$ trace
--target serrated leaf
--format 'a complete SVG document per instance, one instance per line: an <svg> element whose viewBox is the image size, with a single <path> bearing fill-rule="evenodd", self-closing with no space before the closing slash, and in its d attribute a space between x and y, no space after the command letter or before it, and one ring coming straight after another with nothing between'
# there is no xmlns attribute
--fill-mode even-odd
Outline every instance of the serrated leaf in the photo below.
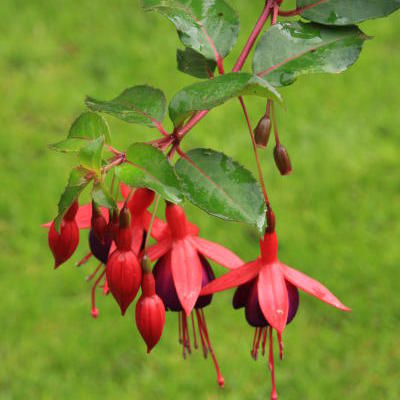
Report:
<svg viewBox="0 0 400 400"><path fill-rule="evenodd" d="M350 25L359 23L368 19L372 19L386 16L400 8L400 0L326 0L318 4L317 0L297 0L297 7L302 8L314 4L316 4L315 6L305 10L302 14L302 17L315 22L328 25Z"/></svg>
<svg viewBox="0 0 400 400"><path fill-rule="evenodd" d="M369 38L356 27L328 27L312 23L292 22L276 24L264 33L257 45L253 60L253 72L275 86L285 86L294 82L299 75L318 73L341 73L355 63L361 51L364 41Z"/></svg>
<svg viewBox="0 0 400 400"><path fill-rule="evenodd" d="M188 117L194 112L204 110L209 110L235 97L246 95L254 95L264 97L269 97L281 101L281 97L278 91L267 82L259 77L246 73L230 73L219 76L213 79L196 83L186 87L179 91L172 99L169 106L169 115L175 126L179 126Z"/></svg>
<svg viewBox="0 0 400 400"><path fill-rule="evenodd" d="M87 142L102 136L105 138L105 143L111 144L111 137L108 125L103 117L93 112L85 112L80 115L73 123L69 131L68 137L64 140L49 146L51 149L63 152L77 152Z"/></svg>
<svg viewBox="0 0 400 400"><path fill-rule="evenodd" d="M147 11L156 11L167 17L175 26L178 31L179 38L186 47L189 47L201 54L207 59L216 61L220 58L224 58L230 51L236 42L239 31L239 18L236 12L223 0L146 0L142 0L142 7Z"/></svg>
<svg viewBox="0 0 400 400"><path fill-rule="evenodd" d="M91 179L87 175L87 171L79 167L72 170L67 184L61 197L58 204L58 214L54 221L55 228L59 232L60 227L62 219L64 215L69 208L78 197L88 184Z"/></svg>
<svg viewBox="0 0 400 400"><path fill-rule="evenodd" d="M102 166L102 155L104 143L104 137L100 137L88 143L80 149L79 156L79 160L81 165L85 168L89 170L93 171L98 175L100 175L100 171Z"/></svg>
<svg viewBox="0 0 400 400"><path fill-rule="evenodd" d="M116 175L126 184L133 187L145 187L153 190L167 200L174 203L180 203L183 199L179 183L174 170L166 156L159 150L148 144L142 143L134 143L128 149L126 155L127 163L116 168Z"/></svg>
<svg viewBox="0 0 400 400"><path fill-rule="evenodd" d="M93 186L92 194L92 198L97 205L102 206L109 209L116 209L117 207L116 203L107 189L98 182Z"/></svg>
<svg viewBox="0 0 400 400"><path fill-rule="evenodd" d="M262 235L265 225L265 204L263 196L257 181L249 171L241 165L224 154L210 149L199 148L192 150L187 153L188 160L184 156L175 164L176 172L181 181L182 188L187 199L200 208L210 214L226 220L245 222L256 226Z"/></svg>
<svg viewBox="0 0 400 400"><path fill-rule="evenodd" d="M182 72L195 77L200 78L210 78L214 73L216 67L216 63L214 60L210 60L206 59L203 55L189 48L185 48L185 50L177 50L177 63L178 69Z"/></svg>
<svg viewBox="0 0 400 400"><path fill-rule="evenodd" d="M86 98L86 104L91 110L106 113L129 123L135 123L151 127L157 127L164 118L166 110L166 100L162 91L146 85L140 85L126 89L117 97L109 101L102 101L89 97Z"/></svg>

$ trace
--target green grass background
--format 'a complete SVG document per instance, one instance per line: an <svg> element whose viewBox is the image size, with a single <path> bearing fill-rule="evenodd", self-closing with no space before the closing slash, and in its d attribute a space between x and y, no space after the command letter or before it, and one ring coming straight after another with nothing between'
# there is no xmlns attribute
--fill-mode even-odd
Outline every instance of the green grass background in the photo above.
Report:
<svg viewBox="0 0 400 400"><path fill-rule="evenodd" d="M168 315L162 341L149 358L134 324L133 309L122 319L113 298L99 297L100 318L95 321L90 318L90 288L84 279L95 264L76 269L73 264L87 251L85 237L74 259L54 272L45 232L38 225L56 215L56 205L74 161L73 157L50 152L45 145L63 139L73 119L84 110L84 94L106 99L135 84L148 83L164 89L167 97L194 80L175 69L175 51L179 44L173 26L157 15L143 13L136 0L54 0L50 1L2 0L0 4L0 183L0 283L0 399L184 399L269 399L270 383L265 358L256 363L249 357L252 333L241 312L231 310L231 292L218 295L206 313L214 346L226 379L226 389L218 389L210 359L206 363L198 353L183 362L177 340L176 315ZM281 399L335 400L340 399L400 399L400 302L399 289L400 267L399 109L400 61L400 13L361 26L374 39L366 43L359 62L345 74L304 77L283 91L288 111L278 110L281 139L290 151L295 174L282 178L274 167L270 147L261 157L270 196L277 215L281 260L324 282L344 302L354 309L347 316L303 294L298 316L285 332L286 360L277 363L277 382ZM209 146L223 151L256 172L247 130L237 101L232 101L214 111L188 135L183 147ZM216 220L187 205L188 215L200 226L202 235L234 249L245 260L258 254L256 234L250 227ZM125 124L109 117L115 146L121 148L134 141L157 138L156 132L143 127ZM240 46L244 43L263 1L231 0L241 16ZM261 99L248 100L252 123L256 122L264 107ZM230 69L239 52L236 48L225 63Z"/></svg>

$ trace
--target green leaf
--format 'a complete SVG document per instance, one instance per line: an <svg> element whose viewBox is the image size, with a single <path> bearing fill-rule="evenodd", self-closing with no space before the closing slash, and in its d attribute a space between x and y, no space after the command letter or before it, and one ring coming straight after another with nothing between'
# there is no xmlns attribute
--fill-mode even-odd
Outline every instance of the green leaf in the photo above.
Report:
<svg viewBox="0 0 400 400"><path fill-rule="evenodd" d="M135 143L129 147L126 154L127 161L128 162L116 168L116 175L126 184L133 187L145 187L153 190L167 200L174 203L180 203L183 199L179 182L176 176L175 172L168 159L161 151L148 144L142 143Z"/></svg>
<svg viewBox="0 0 400 400"><path fill-rule="evenodd" d="M199 148L187 152L188 159L182 157L176 164L176 172L181 181L182 188L188 200L208 213L223 219L248 223L256 226L262 235L265 225L265 202L260 187L250 171L224 154L210 149Z"/></svg>
<svg viewBox="0 0 400 400"><path fill-rule="evenodd" d="M245 95L254 95L264 97L271 97L281 102L281 97L277 90L264 80L248 73L229 73L217 77L213 79L196 83L186 87L176 93L169 105L169 115L175 126L179 126L188 117L194 112L204 110L209 110L224 103L232 98Z"/></svg>
<svg viewBox="0 0 400 400"><path fill-rule="evenodd" d="M204 56L197 52L189 48L185 48L185 51L177 49L177 61L178 69L182 72L195 77L200 78L210 78L213 74L215 70L216 66L216 62L212 60L207 60Z"/></svg>
<svg viewBox="0 0 400 400"><path fill-rule="evenodd" d="M257 45L253 60L253 72L275 86L285 86L294 82L298 76L305 74L320 73L341 73L355 63L361 51L364 41L369 38L356 27L328 27L312 23L290 22L276 24L264 33Z"/></svg>
<svg viewBox="0 0 400 400"><path fill-rule="evenodd" d="M98 175L100 175L102 164L102 155L104 143L104 137L100 137L88 143L83 147L81 149L79 153L79 160L81 165L85 168L89 170L93 171Z"/></svg>
<svg viewBox="0 0 400 400"><path fill-rule="evenodd" d="M86 103L89 108L94 111L104 112L129 123L134 123L144 125L150 127L155 127L159 125L165 116L166 108L166 100L162 91L146 85L142 85L129 88L125 90L117 97L109 101L100 101L90 97L86 97Z"/></svg>
<svg viewBox="0 0 400 400"><path fill-rule="evenodd" d="M109 209L114 209L118 208L114 200L109 192L101 183L97 182L93 187L92 194L92 198L95 202L97 205L105 207Z"/></svg>
<svg viewBox="0 0 400 400"><path fill-rule="evenodd" d="M351 25L370 19L382 17L386 16L400 8L400 0L326 0L306 10L302 14L303 17L312 21L328 25ZM315 0L297 0L297 7L301 8L318 2Z"/></svg>
<svg viewBox="0 0 400 400"><path fill-rule="evenodd" d="M49 145L51 149L63 152L76 152L80 150L83 145L87 142L102 136L105 138L105 143L111 144L111 137L108 125L103 117L93 112L84 112L74 122L71 127L67 139L57 143Z"/></svg>
<svg viewBox="0 0 400 400"><path fill-rule="evenodd" d="M236 42L239 31L239 18L236 12L223 0L155 0L142 0L142 6L147 11L156 11L167 17L175 26L178 31L179 38L186 47L189 47L201 54L207 59L217 61L217 56L223 58L228 54Z"/></svg>
<svg viewBox="0 0 400 400"><path fill-rule="evenodd" d="M54 221L55 228L59 232L60 227L62 219L66 212L69 208L79 196L91 180L87 175L87 171L79 167L72 170L69 178L68 183L59 201L58 206L58 214Z"/></svg>

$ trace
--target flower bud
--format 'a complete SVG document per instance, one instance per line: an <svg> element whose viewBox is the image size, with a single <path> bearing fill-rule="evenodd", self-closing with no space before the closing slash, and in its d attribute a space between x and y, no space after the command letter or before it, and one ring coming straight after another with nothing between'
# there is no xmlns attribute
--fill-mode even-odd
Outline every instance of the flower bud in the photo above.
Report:
<svg viewBox="0 0 400 400"><path fill-rule="evenodd" d="M265 148L266 148L268 143L271 131L271 121L269 117L265 116L261 118L256 127L254 131L255 141L258 147Z"/></svg>
<svg viewBox="0 0 400 400"><path fill-rule="evenodd" d="M159 341L162 335L163 329L165 322L165 307L160 297L155 292L155 283L153 274L150 271L143 274L142 289L142 295L136 305L136 324L140 333L147 345L147 351L149 354L152 349Z"/></svg>
<svg viewBox="0 0 400 400"><path fill-rule="evenodd" d="M291 173L292 169L290 159L287 151L285 147L279 143L275 146L274 151L274 157L275 163L279 170L282 176L283 175L287 175Z"/></svg>
<svg viewBox="0 0 400 400"><path fill-rule="evenodd" d="M131 249L132 236L129 225L129 210L123 209L120 216L120 225L119 230L116 236L116 240L117 249L109 256L106 268L106 278L110 291L120 307L122 315L124 315L128 307L136 296L139 289L142 278L142 272L140 264L136 256Z"/></svg>
<svg viewBox="0 0 400 400"><path fill-rule="evenodd" d="M48 240L49 246L53 254L55 261L54 269L56 268L70 258L77 248L79 241L79 229L74 219L78 209L78 203L74 202L65 215L61 223L60 229L60 233L57 232L54 225L54 220L50 227L48 235Z"/></svg>
<svg viewBox="0 0 400 400"><path fill-rule="evenodd" d="M91 226L91 230L98 240L102 243L104 243L106 233L108 224L98 207L93 201L92 204L92 211Z"/></svg>

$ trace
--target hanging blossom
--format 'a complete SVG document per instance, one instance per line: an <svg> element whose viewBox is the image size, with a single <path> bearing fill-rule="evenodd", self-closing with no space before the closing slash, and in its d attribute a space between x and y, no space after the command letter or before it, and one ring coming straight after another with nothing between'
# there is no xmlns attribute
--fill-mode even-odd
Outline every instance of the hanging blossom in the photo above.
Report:
<svg viewBox="0 0 400 400"><path fill-rule="evenodd" d="M211 303L213 295L200 296L201 289L216 278L206 257L229 269L234 269L243 264L242 260L229 250L220 245L199 237L199 228L188 221L183 210L180 206L168 203L166 209L167 228L164 230L163 237L158 243L149 248L146 252L151 261L158 260L153 269L156 293L163 300L166 310L178 313L179 341L182 345L184 359L193 350L189 332L190 316L193 336L193 347L197 349L200 342L204 357L210 354L216 370L218 384L224 387L224 379L221 373L211 342L203 309ZM195 320L197 320L197 330Z"/></svg>
<svg viewBox="0 0 400 400"><path fill-rule="evenodd" d="M110 211L106 208L98 206L92 203L79 206L74 203L74 224L78 235L80 230L90 229L89 234L89 246L91 251L78 262L76 266L81 266L88 262L93 256L99 261L98 265L86 279L89 282L94 281L91 291L91 314L93 318L97 318L99 314L98 308L96 306L96 294L98 288L102 288L104 296L110 292L106 276L106 266L109 256L116 250L115 239L118 229L118 210ZM138 256L151 220L151 214L147 209L152 203L154 199L154 192L147 189L136 189L131 197L128 201L128 207L132 217L130 226L132 241L131 247L134 253ZM167 227L162 220L155 218L152 225L151 236L158 241L162 238ZM126 200L132 189L121 183L121 193ZM41 225L45 228L49 228L53 237L53 221ZM118 209L123 208L124 202L118 202ZM66 219L71 212L67 212L65 219ZM74 245L74 250L78 243L78 241Z"/></svg>
<svg viewBox="0 0 400 400"><path fill-rule="evenodd" d="M251 353L256 360L260 346L264 355L269 330L269 367L271 371L272 388L271 400L277 399L274 372L273 343L273 328L277 333L281 359L283 355L282 334L286 326L295 316L299 303L298 288L326 303L343 311L351 311L344 305L325 287L321 283L290 267L280 262L278 258L278 242L276 232L266 232L263 240L260 240L260 247L261 255L255 260L245 264L214 280L202 289L201 295L205 296L238 286L233 299L233 304L235 308L245 307L246 318L250 325L255 327L255 331Z"/></svg>

